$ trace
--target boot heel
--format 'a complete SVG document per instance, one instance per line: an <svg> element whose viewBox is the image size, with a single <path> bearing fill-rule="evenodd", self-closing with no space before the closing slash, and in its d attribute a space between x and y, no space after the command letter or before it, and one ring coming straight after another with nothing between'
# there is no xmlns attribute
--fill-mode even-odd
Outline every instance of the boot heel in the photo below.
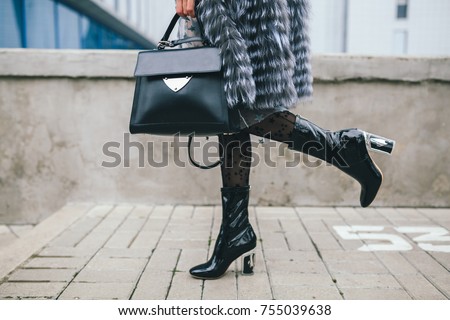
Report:
<svg viewBox="0 0 450 320"><path fill-rule="evenodd" d="M377 135L366 132L364 132L364 136L367 147L369 150L378 152L390 155L392 152L395 146L395 141L390 139L385 138Z"/></svg>
<svg viewBox="0 0 450 320"><path fill-rule="evenodd" d="M253 251L251 251L244 254L241 259L242 259L242 272L241 270L242 275L253 275L253 270L255 262L255 252Z"/></svg>

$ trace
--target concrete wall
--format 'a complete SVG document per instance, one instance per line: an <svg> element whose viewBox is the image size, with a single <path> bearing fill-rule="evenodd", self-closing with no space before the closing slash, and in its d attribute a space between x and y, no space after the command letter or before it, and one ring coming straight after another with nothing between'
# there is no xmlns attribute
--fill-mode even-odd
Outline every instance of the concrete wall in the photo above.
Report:
<svg viewBox="0 0 450 320"><path fill-rule="evenodd" d="M0 223L36 223L69 201L153 203L219 204L220 169L202 171L187 164L187 169L174 165L174 157L179 158L173 148L169 148L169 166L161 168L149 165L147 160L161 161L164 146L174 138L143 135L131 136L131 141L146 145L144 152L154 150L150 157L146 156L144 168L139 168L138 148L133 146L127 160L129 167L104 168L101 163L115 160L103 152L105 143L114 142L121 147L108 149L117 152L123 160L134 85L132 76L137 52L111 51L69 51L3 50L0 54ZM373 158L384 172L384 182L374 206L417 206L448 207L450 203L450 181L448 144L450 111L450 58L412 58L337 56L315 56L313 62L315 78L314 102L299 105L295 111L326 128L337 129L356 126L395 139L398 143L392 157L374 154ZM294 160L294 153L286 150L286 156L279 156L277 151L270 156L277 165L275 169L259 163L251 172L252 203L261 205L344 206L359 204L359 185L336 169L323 165L315 169L313 163L305 161L292 168L284 168ZM261 160L270 143L255 148L255 155ZM186 159L186 150L179 150L181 160Z"/></svg>

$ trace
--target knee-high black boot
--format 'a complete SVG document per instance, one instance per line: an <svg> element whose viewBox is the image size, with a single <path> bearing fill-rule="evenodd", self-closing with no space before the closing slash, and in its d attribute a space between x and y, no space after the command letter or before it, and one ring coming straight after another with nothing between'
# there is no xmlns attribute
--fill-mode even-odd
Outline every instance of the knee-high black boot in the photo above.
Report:
<svg viewBox="0 0 450 320"><path fill-rule="evenodd" d="M232 262L252 250L256 247L256 236L248 218L249 186L245 187L226 187L222 188L222 203L223 209L221 226L212 255L208 262L191 268L190 273L193 277L203 279L216 279L222 276L226 271ZM252 274L254 261L254 253L243 256L243 268L242 272L246 274Z"/></svg>
<svg viewBox="0 0 450 320"><path fill-rule="evenodd" d="M291 149L311 155L327 162L338 168L359 182L361 186L360 201L362 207L366 207L370 205L375 198L382 182L382 173L373 161L368 153L368 149L385 153L390 154L394 148L395 142L391 140L365 132L355 128L341 130L335 132L323 129L306 119L297 116L296 121L292 135L292 140L289 146Z"/></svg>

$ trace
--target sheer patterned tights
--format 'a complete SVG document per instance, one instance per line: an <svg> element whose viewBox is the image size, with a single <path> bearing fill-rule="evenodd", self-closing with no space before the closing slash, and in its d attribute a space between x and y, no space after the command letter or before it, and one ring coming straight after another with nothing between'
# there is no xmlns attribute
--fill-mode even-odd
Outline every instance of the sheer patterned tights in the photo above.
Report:
<svg viewBox="0 0 450 320"><path fill-rule="evenodd" d="M252 148L250 138L250 134L271 139L280 142L286 142L290 141L295 122L296 116L288 111L284 111L273 114L267 117L262 121L253 125L246 129L236 134L230 135L223 135L219 136L219 151L223 159L221 167L222 179L224 187L241 187L249 185L249 180L252 156Z"/></svg>

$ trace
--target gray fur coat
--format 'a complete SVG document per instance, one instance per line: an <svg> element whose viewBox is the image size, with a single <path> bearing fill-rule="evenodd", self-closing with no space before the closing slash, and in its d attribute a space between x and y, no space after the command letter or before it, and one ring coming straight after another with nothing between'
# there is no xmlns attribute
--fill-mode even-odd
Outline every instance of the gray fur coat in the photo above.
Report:
<svg viewBox="0 0 450 320"><path fill-rule="evenodd" d="M250 109L269 109L282 106L288 108L294 106L299 99L307 98L312 95L312 79L310 61L310 48L307 24L309 9L309 0L198 0L196 13L204 28L205 35L212 44L221 49L223 60L226 97L230 108L240 105Z"/></svg>

